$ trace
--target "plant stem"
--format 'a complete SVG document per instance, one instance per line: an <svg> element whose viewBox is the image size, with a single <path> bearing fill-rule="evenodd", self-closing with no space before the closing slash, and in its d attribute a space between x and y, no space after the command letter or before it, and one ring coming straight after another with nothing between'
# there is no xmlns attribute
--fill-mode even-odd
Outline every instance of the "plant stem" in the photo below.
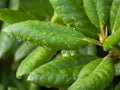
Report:
<svg viewBox="0 0 120 90"><path fill-rule="evenodd" d="M114 53L113 51L109 51L108 55L107 55L103 58L105 59L112 56Z"/></svg>
<svg viewBox="0 0 120 90"><path fill-rule="evenodd" d="M100 27L100 31L101 33L99 35L99 40L102 45L107 37L107 28L106 30L106 31L105 31L103 26Z"/></svg>
<svg viewBox="0 0 120 90"><path fill-rule="evenodd" d="M107 37L106 36L103 26L101 26L100 29L101 32L103 37Z"/></svg>

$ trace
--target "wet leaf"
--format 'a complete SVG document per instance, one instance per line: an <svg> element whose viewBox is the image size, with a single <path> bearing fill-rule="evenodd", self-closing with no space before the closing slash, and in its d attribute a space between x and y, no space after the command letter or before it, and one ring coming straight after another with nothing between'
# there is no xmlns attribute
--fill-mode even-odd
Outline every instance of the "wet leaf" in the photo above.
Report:
<svg viewBox="0 0 120 90"><path fill-rule="evenodd" d="M83 40L81 39L85 37L81 32L73 30L74 29L70 28L57 24L45 22L36 21L36 20L34 21L27 21L19 23L14 24L9 26L5 28L4 29L5 32L9 34L9 35L17 38L18 39L22 39L23 41L27 41L29 42L37 45L51 47L57 49L76 49L81 48L86 46L84 45L88 44ZM19 28L16 27L20 26L19 27Z"/></svg>
<svg viewBox="0 0 120 90"><path fill-rule="evenodd" d="M111 82L114 77L114 66L111 60L111 58L105 58L103 59L97 59L89 63L83 67L78 76L77 80L73 83L71 87L68 88L68 90L102 90L111 83Z"/></svg>

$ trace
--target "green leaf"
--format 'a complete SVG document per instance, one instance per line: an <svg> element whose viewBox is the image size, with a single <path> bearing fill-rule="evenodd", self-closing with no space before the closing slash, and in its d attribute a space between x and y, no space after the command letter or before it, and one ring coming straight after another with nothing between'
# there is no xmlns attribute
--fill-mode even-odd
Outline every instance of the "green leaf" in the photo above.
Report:
<svg viewBox="0 0 120 90"><path fill-rule="evenodd" d="M19 46L20 44L16 39L9 37L6 33L4 34L1 33L0 42L0 58L8 57L10 57L8 58L13 57L13 55L16 50ZM36 18L32 15L26 14L22 12L13 10L4 9L0 9L0 20L1 20L8 23L12 24L17 22L33 19L34 19Z"/></svg>
<svg viewBox="0 0 120 90"><path fill-rule="evenodd" d="M78 65L83 65L91 61L92 60L94 60L92 59L97 57L95 57L90 55L86 56L88 55L77 55L75 56L62 57L52 60L52 61L41 66L37 68L28 76L28 80L35 83L39 85L45 86L56 87L66 86L71 84L77 77L77 73L78 75L80 68L81 70L81 66ZM74 66L79 66L77 67ZM73 68L74 67L76 68Z"/></svg>
<svg viewBox="0 0 120 90"><path fill-rule="evenodd" d="M110 23L112 31L112 33L118 29L119 25L120 11L120 7L119 9L120 4L120 0L113 0L113 1L110 14Z"/></svg>
<svg viewBox="0 0 120 90"><path fill-rule="evenodd" d="M118 62L114 65L115 67L115 75L120 75L120 62Z"/></svg>
<svg viewBox="0 0 120 90"><path fill-rule="evenodd" d="M120 18L119 20L120 16L120 6L118 10L118 11L115 22L114 21L114 25L112 29L112 33L119 29L120 28L119 23L120 25Z"/></svg>
<svg viewBox="0 0 120 90"><path fill-rule="evenodd" d="M108 86L114 77L114 66L112 62L111 63L111 58L104 58L103 60L101 59L97 59L84 66L80 72L78 76L78 78L72 85L68 90L102 90L107 86Z"/></svg>
<svg viewBox="0 0 120 90"><path fill-rule="evenodd" d="M48 18L49 19L53 14L53 10L51 5L49 1L50 0L20 0L20 4L22 7L24 11L25 9L25 11L30 13L34 15L40 19L40 20L44 18Z"/></svg>
<svg viewBox="0 0 120 90"><path fill-rule="evenodd" d="M101 45L101 44L98 40L90 38L83 38L83 40L88 42L91 43L98 45L102 46Z"/></svg>
<svg viewBox="0 0 120 90"><path fill-rule="evenodd" d="M44 70L44 71L40 69L37 69L32 72L29 76L27 80L37 84L38 85L48 87L63 87L71 85L77 78L77 76L82 67L83 66L78 66L74 67L65 69L56 70L51 72L48 70Z"/></svg>
<svg viewBox="0 0 120 90"><path fill-rule="evenodd" d="M7 5L7 1L9 0L0 0L0 8L5 8Z"/></svg>
<svg viewBox="0 0 120 90"><path fill-rule="evenodd" d="M95 25L92 25L85 12L83 6L83 4L82 0L74 0L76 1L72 0L67 1L69 0L50 0L51 3L54 9L54 11L58 16L58 17L62 19L65 24L77 27L81 31L87 36L94 38L98 37L97 36L98 30L93 26ZM95 32L91 34L90 34L91 32Z"/></svg>
<svg viewBox="0 0 120 90"><path fill-rule="evenodd" d="M9 9L14 10L19 10L20 9L19 0L10 0L9 5ZM8 4L8 3L7 2L7 4Z"/></svg>
<svg viewBox="0 0 120 90"><path fill-rule="evenodd" d="M4 29L5 32L12 36L18 38L16 39L21 39L25 41L27 41L34 44L42 46L46 46L51 47L57 49L76 49L84 47L87 43L81 39L85 37L84 36L81 32L73 30L72 28L67 27L57 24L45 22L35 21L24 21L26 22L17 23L12 25L5 28Z"/></svg>
<svg viewBox="0 0 120 90"><path fill-rule="evenodd" d="M83 33L86 37L97 39L98 39L98 33L100 33L99 30L98 30L93 26L89 26L90 24L88 26L84 28L79 28L75 30L78 30ZM86 23L86 25L87 25L87 24ZM94 33L91 33L92 32Z"/></svg>
<svg viewBox="0 0 120 90"><path fill-rule="evenodd" d="M27 14L20 11L12 10L4 9L0 9L0 20L1 20L8 23L12 24L18 22L28 20L32 20L36 19L33 15Z"/></svg>
<svg viewBox="0 0 120 90"><path fill-rule="evenodd" d="M108 5L109 7L108 0L83 0L85 9L88 16L91 21L97 28L101 28L105 26L107 22L109 15L108 17L109 10Z"/></svg>
<svg viewBox="0 0 120 90"><path fill-rule="evenodd" d="M2 32L0 34L0 59L8 58L13 57L14 54L17 49L21 44L22 43L13 38L9 37L6 33Z"/></svg>
<svg viewBox="0 0 120 90"><path fill-rule="evenodd" d="M119 37L120 33L120 28L114 32L109 36L108 36L103 45L103 49L106 51L112 49L118 42L119 44L120 39L120 35Z"/></svg>
<svg viewBox="0 0 120 90"><path fill-rule="evenodd" d="M8 90L19 90L15 87L8 87Z"/></svg>
<svg viewBox="0 0 120 90"><path fill-rule="evenodd" d="M87 54L90 55L97 55L97 46L93 44L88 44L87 49Z"/></svg>
<svg viewBox="0 0 120 90"><path fill-rule="evenodd" d="M33 83L30 83L29 88L29 90L39 90L39 86Z"/></svg>
<svg viewBox="0 0 120 90"><path fill-rule="evenodd" d="M84 11L82 11L83 9L83 7L79 5L79 4L83 3L79 0L74 0L76 1L71 0L67 1L69 0L50 0L51 3L55 11L55 12L58 16L58 17L62 18L63 21L68 24L73 25L77 25L75 26L80 25L82 28L87 22L88 24L88 20L86 19L88 19Z"/></svg>
<svg viewBox="0 0 120 90"><path fill-rule="evenodd" d="M36 68L41 65L48 62L56 53L56 51L51 49L52 48L47 48L39 47L34 50L22 61L17 70L16 75L17 78L21 78L22 76L27 75L31 72Z"/></svg>
<svg viewBox="0 0 120 90"><path fill-rule="evenodd" d="M69 88L67 87L60 87L59 90L67 90Z"/></svg>
<svg viewBox="0 0 120 90"><path fill-rule="evenodd" d="M116 85L115 90L120 90L120 82Z"/></svg>
<svg viewBox="0 0 120 90"><path fill-rule="evenodd" d="M109 3L110 7L111 7L114 0L109 0Z"/></svg>
<svg viewBox="0 0 120 90"><path fill-rule="evenodd" d="M24 43L19 47L15 53L14 58L15 61L17 61L21 60L28 55L31 51L35 49L37 47L35 45L29 44L25 42L26 43Z"/></svg>

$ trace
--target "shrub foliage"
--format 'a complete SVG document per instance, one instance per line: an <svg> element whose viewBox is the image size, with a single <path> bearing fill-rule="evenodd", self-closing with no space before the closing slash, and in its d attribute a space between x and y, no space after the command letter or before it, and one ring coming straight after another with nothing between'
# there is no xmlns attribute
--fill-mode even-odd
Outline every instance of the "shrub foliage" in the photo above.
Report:
<svg viewBox="0 0 120 90"><path fill-rule="evenodd" d="M1 64L0 86L3 90L7 88L10 90L38 90L43 88L59 90L114 90L120 90L120 86L119 79L117 81L116 79L120 74L120 42L120 8L120 0L0 0L0 4L0 19L2 22L0 34L0 66ZM16 1L17 5L14 5ZM11 85L10 82L14 82Z"/></svg>

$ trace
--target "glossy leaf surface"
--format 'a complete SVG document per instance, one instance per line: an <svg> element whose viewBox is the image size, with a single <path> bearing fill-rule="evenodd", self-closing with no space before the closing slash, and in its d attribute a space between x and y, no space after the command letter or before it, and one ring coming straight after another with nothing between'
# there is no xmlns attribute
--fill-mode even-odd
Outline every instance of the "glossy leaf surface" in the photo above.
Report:
<svg viewBox="0 0 120 90"><path fill-rule="evenodd" d="M117 46L117 42L118 44L120 40L120 28L117 30L108 37L105 41L103 45L103 49L106 51L112 49L116 44Z"/></svg>
<svg viewBox="0 0 120 90"><path fill-rule="evenodd" d="M51 3L54 9L54 11L58 16L59 18L63 20L64 23L68 25L77 27L82 32L87 36L94 38L98 38L97 37L98 30L94 27L94 24L93 26L87 16L83 7L83 3L82 0L74 0L76 1L71 0L67 1L69 0L50 0ZM91 32L95 32L91 34L88 33Z"/></svg>
<svg viewBox="0 0 120 90"><path fill-rule="evenodd" d="M81 7L82 3L82 0L81 1L79 0L74 0L76 1L71 0L67 1L69 0L50 0L51 3L55 11L58 16L58 17L62 18L62 20L66 23L72 25L70 24L75 25L77 25L75 26L80 25L82 28L87 22L88 24L89 20L85 18L87 18L87 17L84 11L82 11L83 9L82 5Z"/></svg>
<svg viewBox="0 0 120 90"><path fill-rule="evenodd" d="M37 85L49 87L63 87L71 85L77 78L77 76L82 67L83 66L77 66L75 67L63 69L52 71L51 72L48 70L47 69L45 70L44 71L39 69L40 71L39 72L33 71L28 78L28 81L31 81L37 84Z"/></svg>
<svg viewBox="0 0 120 90"><path fill-rule="evenodd" d="M103 60L101 59L97 59L84 66L80 72L78 76L78 78L72 85L68 90L102 90L107 86L109 85L112 80L114 76L114 68L113 64L111 60L111 58L104 58Z"/></svg>
<svg viewBox="0 0 120 90"><path fill-rule="evenodd" d="M51 49L52 48L48 48L38 47L34 50L22 61L17 70L16 75L17 78L21 78L23 75L27 75L33 71L34 69L43 64L48 62L56 53L56 51Z"/></svg>
<svg viewBox="0 0 120 90"><path fill-rule="evenodd" d="M83 65L91 61L92 60L94 59L92 58L96 58L95 56L85 55L78 55L76 56L70 56L62 57L55 59L52 61L41 66L37 68L28 76L28 80L35 83L39 85L45 86L49 86L58 87L68 85L70 84L75 80L78 73L81 68L81 66L78 65ZM80 67L74 68L72 67L76 67L74 66L78 66Z"/></svg>
<svg viewBox="0 0 120 90"><path fill-rule="evenodd" d="M116 30L119 28L115 26L118 24L119 24L120 10L119 5L120 7L120 0L113 0L113 1L110 14L110 23L112 31L112 33Z"/></svg>
<svg viewBox="0 0 120 90"><path fill-rule="evenodd" d="M28 12L36 16L37 17L39 18L37 19L50 18L52 16L53 12L53 10L51 5L49 1L50 0L20 0L20 4L24 11L25 10L27 12Z"/></svg>
<svg viewBox="0 0 120 90"><path fill-rule="evenodd" d="M84 47L87 43L83 40L81 39L85 37L81 32L73 30L74 29L70 28L57 24L44 22L36 21L24 21L26 22L17 23L12 25L5 28L4 29L5 32L12 36L17 38L18 39L22 39L23 41L27 41L34 44L42 46L46 46L55 48L56 49L76 49ZM19 27L19 28L16 27L20 26ZM30 32L32 33L29 33Z"/></svg>
<svg viewBox="0 0 120 90"><path fill-rule="evenodd" d="M28 20L32 20L36 19L33 15L27 14L20 11L12 10L4 9L0 9L0 20L1 20L8 23L12 24L18 22Z"/></svg>
<svg viewBox="0 0 120 90"><path fill-rule="evenodd" d="M88 16L91 21L97 28L104 27L104 26L107 22L108 18L108 12L109 14L108 9L109 9L108 6L108 0L83 0L85 9Z"/></svg>

